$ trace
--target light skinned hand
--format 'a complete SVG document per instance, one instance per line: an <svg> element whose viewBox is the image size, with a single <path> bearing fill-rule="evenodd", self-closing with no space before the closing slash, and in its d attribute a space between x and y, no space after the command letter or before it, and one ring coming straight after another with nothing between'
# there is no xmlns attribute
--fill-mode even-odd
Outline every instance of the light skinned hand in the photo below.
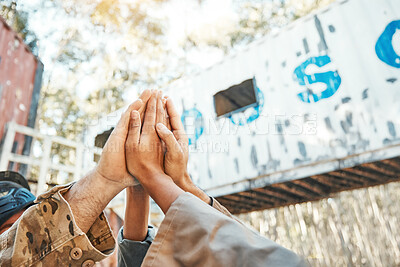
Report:
<svg viewBox="0 0 400 267"><path fill-rule="evenodd" d="M127 139L130 116L133 110L139 114L143 114L146 108L146 104L151 96L151 90L145 90L138 99L130 105L126 111L122 114L121 118L109 138L103 149L99 163L95 170L99 175L111 183L115 182L123 188L133 185L136 183L129 173L126 166L125 151L125 143Z"/></svg>
<svg viewBox="0 0 400 267"><path fill-rule="evenodd" d="M129 172L139 180L141 184L159 206L165 214L171 205L183 192L173 181L169 176L165 174L163 168L164 152L161 141L156 132L155 126L157 122L161 122L165 116L164 109L161 97L161 92L153 93L148 103L142 128L141 125L140 113L136 111L131 111L131 119L128 136L126 144L126 162Z"/></svg>
<svg viewBox="0 0 400 267"><path fill-rule="evenodd" d="M187 171L188 155L188 139L183 126L180 116L175 107L171 99L166 100L166 108L170 124L170 129L161 123L156 124L157 133L166 145L166 149L164 161L164 165L165 173L171 177L176 185L178 185L183 190L191 193L210 205L211 201L209 196L195 185L191 179Z"/></svg>
<svg viewBox="0 0 400 267"><path fill-rule="evenodd" d="M188 139L181 121L180 116L175 107L171 99L169 97L166 102L166 110L169 118L171 130L163 123L159 123L156 125L156 129L159 136L162 139L166 146L166 151L164 161L164 165L165 173L170 176L177 185L182 188L188 182L185 178L185 174L187 173L188 153Z"/></svg>

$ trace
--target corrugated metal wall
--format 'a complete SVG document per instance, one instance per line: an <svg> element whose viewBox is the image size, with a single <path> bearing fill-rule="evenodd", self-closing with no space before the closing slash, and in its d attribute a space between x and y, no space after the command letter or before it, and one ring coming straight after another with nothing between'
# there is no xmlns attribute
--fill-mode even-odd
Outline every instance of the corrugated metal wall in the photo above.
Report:
<svg viewBox="0 0 400 267"><path fill-rule="evenodd" d="M19 36L8 26L4 20L0 16L0 140L4 139L5 127L7 122L14 121L18 124L33 127L35 126L36 115L39 99L41 84L41 80L43 69L43 65L29 50ZM30 145L25 145L25 139L23 135L18 135L15 140L13 151L20 153L24 147L24 154L29 154ZM30 143L29 139L26 143Z"/></svg>

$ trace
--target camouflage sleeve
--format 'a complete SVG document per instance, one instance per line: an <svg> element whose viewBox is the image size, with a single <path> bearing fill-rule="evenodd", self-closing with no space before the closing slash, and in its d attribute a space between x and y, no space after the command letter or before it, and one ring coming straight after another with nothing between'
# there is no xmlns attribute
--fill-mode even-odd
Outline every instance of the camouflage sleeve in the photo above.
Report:
<svg viewBox="0 0 400 267"><path fill-rule="evenodd" d="M39 196L35 202L36 204L27 209L14 225L0 236L0 266L83 266L88 267L110 255L113 251L115 247L115 242L110 228L108 222L103 213L98 217L90 229L86 234L77 227L68 202L62 196L73 184L55 187L49 191Z"/></svg>

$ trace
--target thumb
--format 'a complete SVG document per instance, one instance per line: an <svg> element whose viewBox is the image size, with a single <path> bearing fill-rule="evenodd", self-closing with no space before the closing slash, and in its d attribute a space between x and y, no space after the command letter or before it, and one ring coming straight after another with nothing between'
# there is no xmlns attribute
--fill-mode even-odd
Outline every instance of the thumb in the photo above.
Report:
<svg viewBox="0 0 400 267"><path fill-rule="evenodd" d="M171 152L177 149L180 150L175 152L181 152L181 150L180 146L172 132L163 124L162 123L158 123L156 126L156 129L158 134L162 141L166 144L167 150Z"/></svg>

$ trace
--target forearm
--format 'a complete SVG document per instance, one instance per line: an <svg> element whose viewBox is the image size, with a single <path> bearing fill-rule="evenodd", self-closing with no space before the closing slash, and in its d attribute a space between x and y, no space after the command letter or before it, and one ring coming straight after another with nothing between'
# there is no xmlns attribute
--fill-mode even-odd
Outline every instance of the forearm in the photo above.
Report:
<svg viewBox="0 0 400 267"><path fill-rule="evenodd" d="M120 184L114 181L111 181L102 176L95 170L94 170L87 175L71 187L71 189L64 194L64 198L69 204L77 225L83 232L87 232L107 205L123 188Z"/></svg>
<svg viewBox="0 0 400 267"><path fill-rule="evenodd" d="M149 197L148 193L144 190L142 186L139 185L134 187L128 187L126 190L126 205L123 236L125 240L126 239L136 241L142 241L146 238L148 229L149 203Z"/></svg>
<svg viewBox="0 0 400 267"><path fill-rule="evenodd" d="M146 190L161 209L165 214L168 210L171 205L180 195L184 193L184 191L176 185L170 177L164 173L157 172L153 174L151 170L149 170L146 172L148 176L141 180L141 183Z"/></svg>
<svg viewBox="0 0 400 267"><path fill-rule="evenodd" d="M188 192L199 198L201 200L208 204L211 204L211 198L203 191L194 184L191 179L188 173L185 173L184 178L182 181L182 183L178 184L179 187L186 192Z"/></svg>

